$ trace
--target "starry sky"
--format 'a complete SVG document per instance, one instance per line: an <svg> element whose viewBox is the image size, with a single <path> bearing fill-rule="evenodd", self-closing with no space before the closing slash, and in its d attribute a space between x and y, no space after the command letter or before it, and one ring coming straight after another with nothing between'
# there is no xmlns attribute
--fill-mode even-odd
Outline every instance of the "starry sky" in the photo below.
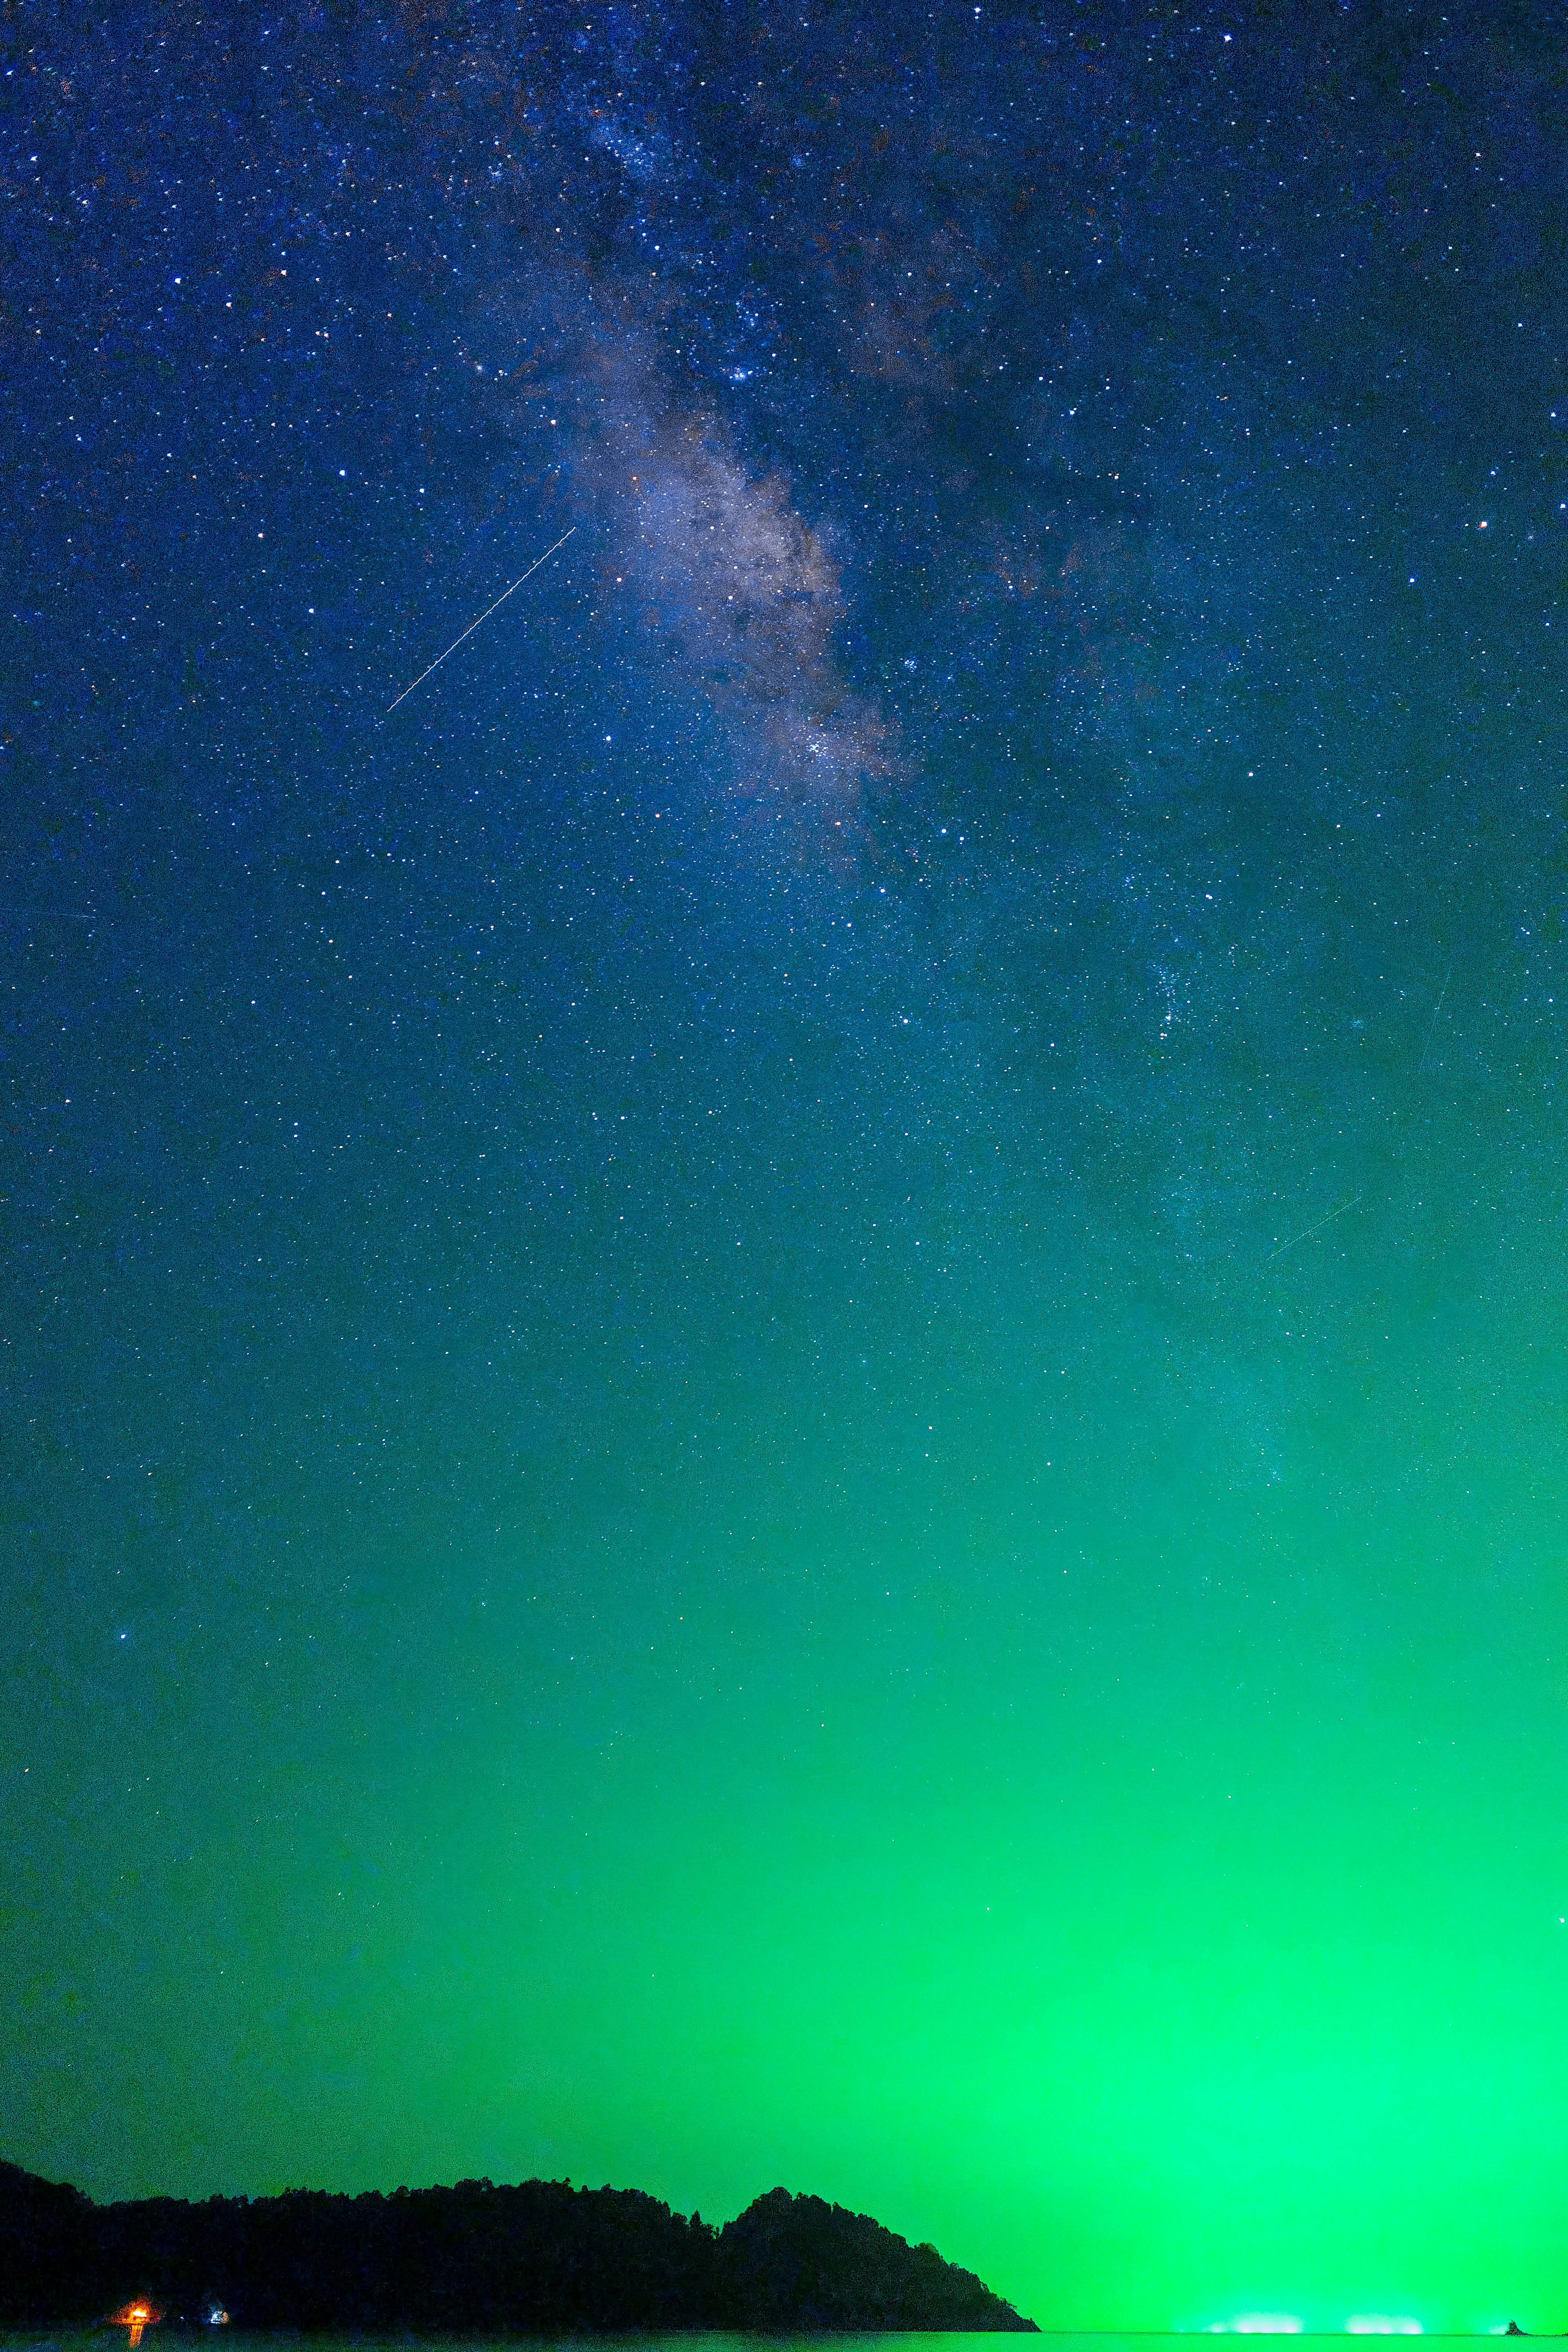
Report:
<svg viewBox="0 0 1568 2352"><path fill-rule="evenodd" d="M102 2197L545 2176L638 2187L721 2220L779 2180L933 2241L1046 2326L1166 2327L1263 2310L1568 2327L1568 1767L1563 1736L1568 1180L1562 1152L1568 499L1568 68L1554 9L1404 0L712 0L81 9L48 0L5 17L0 1376L4 1527L0 2153Z"/></svg>

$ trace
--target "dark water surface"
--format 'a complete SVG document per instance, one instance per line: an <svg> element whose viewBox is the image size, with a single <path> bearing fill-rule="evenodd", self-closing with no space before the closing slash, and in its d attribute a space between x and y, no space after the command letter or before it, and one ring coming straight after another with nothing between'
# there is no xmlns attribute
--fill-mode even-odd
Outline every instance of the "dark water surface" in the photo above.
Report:
<svg viewBox="0 0 1568 2352"><path fill-rule="evenodd" d="M902 2352L994 2352L1006 2338L989 2332L923 2331L822 2335L802 2332L770 2334L673 2330L586 2337L549 2335L535 2337L368 2334L263 2333L231 2329L209 2331L226 2352L262 2352L262 2347L288 2347L296 2352L337 2352L351 2343L361 2352L384 2352L416 2346L426 2352L516 2352L521 2344L546 2352L546 2347L592 2345L596 2352L674 2352L674 2347L700 2347L709 2352L791 2352L792 2347L833 2346L866 2352L878 2346ZM1121 2352L1121 2347L1149 2352L1188 2344L1207 2330L1179 2333L1125 2331L1043 2333L1053 2352ZM106 2352L106 2331L99 2327L0 2331L0 2352ZM1310 2346L1346 2343L1349 2334L1292 2335L1288 2340ZM186 2345L193 2331L166 2332L166 2342ZM1427 2339L1439 2342L1478 2342L1486 2338L1446 2336ZM142 2352L153 2352L157 2331L148 2330Z"/></svg>

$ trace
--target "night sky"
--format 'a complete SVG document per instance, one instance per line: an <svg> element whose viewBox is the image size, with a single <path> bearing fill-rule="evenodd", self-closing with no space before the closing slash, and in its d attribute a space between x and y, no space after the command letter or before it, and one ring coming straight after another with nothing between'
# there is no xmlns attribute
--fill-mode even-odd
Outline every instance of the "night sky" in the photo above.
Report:
<svg viewBox="0 0 1568 2352"><path fill-rule="evenodd" d="M44 0L4 17L0 1395L4 1473L0 2154L100 2197L559 2177L641 2188L719 2221L780 2180L932 2241L1047 2326L1203 2325L1248 2310L1568 2327L1567 1065L1568 37L1546 5L751 0L89 10ZM409 682L552 546L547 560L394 710Z"/></svg>

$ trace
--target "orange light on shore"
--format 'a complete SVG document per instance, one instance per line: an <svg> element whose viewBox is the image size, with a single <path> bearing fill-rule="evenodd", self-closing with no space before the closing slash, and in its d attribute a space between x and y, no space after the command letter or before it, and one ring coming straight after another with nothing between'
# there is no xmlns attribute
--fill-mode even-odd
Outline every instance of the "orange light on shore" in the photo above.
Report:
<svg viewBox="0 0 1568 2352"><path fill-rule="evenodd" d="M163 2315L163 2310L145 2299L139 2299L126 2305L110 2315L110 2324L124 2326L129 2328L129 2345L132 2352L140 2345L144 2327L158 2323Z"/></svg>

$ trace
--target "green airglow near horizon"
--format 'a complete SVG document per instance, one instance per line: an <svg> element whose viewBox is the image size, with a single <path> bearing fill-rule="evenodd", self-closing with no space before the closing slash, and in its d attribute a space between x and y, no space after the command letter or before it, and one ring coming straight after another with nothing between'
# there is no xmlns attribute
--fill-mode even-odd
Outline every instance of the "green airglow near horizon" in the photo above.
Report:
<svg viewBox="0 0 1568 2352"><path fill-rule="evenodd" d="M1557 2325L1565 2049L1553 2020L1566 1948L1556 1897L1563 1767L1550 1747L1551 1677L1519 1621L1486 1652L1466 1569L1500 1539L1503 1498L1451 1492L1347 1506L1310 1434L1281 1428L1292 1480L1236 1488L1150 1463L1157 1408L1121 1432L1013 1476L954 1415L890 1467L874 1520L853 1480L736 1482L713 1524L669 1506L648 1546L682 1564L657 1611L613 1577L569 1617L522 1538L496 1537L459 1621L433 1606L417 1648L360 1633L378 1737L296 1662L275 1716L251 1716L250 1823L237 1820L93 1905L98 2022L12 2142L24 2161L93 2139L100 2157L71 2176L98 2196L549 2175L638 2187L720 2220L777 2181L851 2205L965 2264L1044 2326L1206 2325L1244 2311L1412 2313L1428 2329ZM190 1692L144 1727L143 1760L177 1815ZM1546 1573L1555 1529L1508 1509L1510 1574ZM377 1590L362 1556L317 1565L345 1583ZM514 1697L521 1658L534 1698L531 1721ZM580 1511L613 1513L612 1481ZM1100 1630L1115 1583L1118 1640Z"/></svg>

